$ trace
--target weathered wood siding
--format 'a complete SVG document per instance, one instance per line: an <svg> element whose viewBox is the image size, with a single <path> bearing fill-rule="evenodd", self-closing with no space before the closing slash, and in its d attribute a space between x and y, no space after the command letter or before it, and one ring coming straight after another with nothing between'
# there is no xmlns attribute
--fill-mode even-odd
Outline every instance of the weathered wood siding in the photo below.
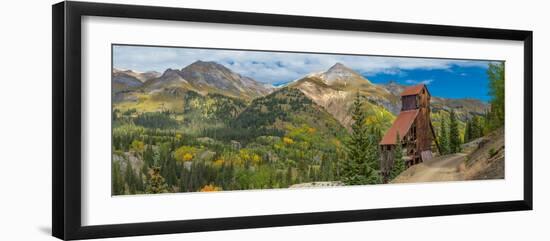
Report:
<svg viewBox="0 0 550 241"><path fill-rule="evenodd" d="M431 150L433 139L432 132L430 128L430 110L429 105L430 101L430 97L427 91L424 89L419 95L419 113L416 120L417 134L416 132L417 138L417 143L416 141L417 148L417 152L420 153L426 150Z"/></svg>
<svg viewBox="0 0 550 241"><path fill-rule="evenodd" d="M417 96L415 95L410 95L408 96L404 96L401 98L402 104L401 112L402 111L410 110L414 109L417 109Z"/></svg>

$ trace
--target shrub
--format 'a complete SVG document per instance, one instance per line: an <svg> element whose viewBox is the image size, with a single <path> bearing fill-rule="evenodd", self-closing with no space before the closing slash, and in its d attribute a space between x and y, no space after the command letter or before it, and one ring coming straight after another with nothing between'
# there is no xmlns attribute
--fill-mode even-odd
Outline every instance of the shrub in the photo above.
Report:
<svg viewBox="0 0 550 241"><path fill-rule="evenodd" d="M490 148L492 149L489 149L488 154L489 154L489 158L491 158L497 154L497 152L494 148Z"/></svg>

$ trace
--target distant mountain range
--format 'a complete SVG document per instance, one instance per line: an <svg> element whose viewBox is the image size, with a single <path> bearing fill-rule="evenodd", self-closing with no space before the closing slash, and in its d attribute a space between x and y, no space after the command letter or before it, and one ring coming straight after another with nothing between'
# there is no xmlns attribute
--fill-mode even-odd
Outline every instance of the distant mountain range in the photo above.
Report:
<svg viewBox="0 0 550 241"><path fill-rule="evenodd" d="M197 61L179 70L167 69L160 77L151 79L145 82L144 86L147 91L162 91L163 89L180 88L188 90L192 90L202 94L213 93L218 93L237 98L243 98L248 100L271 93L275 89L272 86L263 84L251 78L243 76L233 72L224 66L215 62Z"/></svg>
<svg viewBox="0 0 550 241"><path fill-rule="evenodd" d="M114 93L128 91L137 89L143 86L144 82L146 82L152 79L158 78L160 76L160 72L152 71L142 73L131 70L123 70L114 68L112 72L112 82L113 86L112 90Z"/></svg>
<svg viewBox="0 0 550 241"><path fill-rule="evenodd" d="M364 108L375 118L391 118L400 112L400 93L406 86L391 82L385 85L373 83L356 72L340 63L336 63L325 72L309 74L295 81L275 87L236 73L216 62L197 61L179 70L175 69L168 69L161 74L157 72L149 72L141 73L136 71L113 69L112 75L113 91L115 104L120 107L128 107L132 106L143 111L152 111L167 108L177 110L183 110L184 106L178 102L185 93L190 91L195 92L203 96L220 95L241 100L251 105L247 108L236 108L247 114L254 113L260 116L269 109L262 109L258 107L259 103L271 103L270 98L277 98L278 104L282 97L289 96L303 96L312 101L315 106L321 107L343 126L349 127L352 121L349 112L354 99L357 94L365 96L368 101ZM432 97L432 108L433 112L455 110L461 119L465 119L473 115L482 115L488 107L484 102L474 99L452 99ZM284 105L280 107L269 106L274 110L286 110ZM300 97L301 105L309 105ZM295 93L292 89L299 90L300 94ZM320 112L314 116L323 116ZM250 108L256 108L253 112Z"/></svg>

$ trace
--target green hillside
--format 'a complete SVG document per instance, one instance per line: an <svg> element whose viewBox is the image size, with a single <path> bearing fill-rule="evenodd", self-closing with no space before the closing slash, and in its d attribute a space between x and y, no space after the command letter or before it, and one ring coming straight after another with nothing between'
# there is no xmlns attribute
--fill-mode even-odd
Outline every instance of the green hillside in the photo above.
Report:
<svg viewBox="0 0 550 241"><path fill-rule="evenodd" d="M269 95L256 99L246 107L243 101L215 94L203 96L190 90L181 96L182 112L169 111L159 112L116 111L113 135L116 160L114 165L125 166L127 161L137 172L124 175L135 175L132 182L142 182L136 187L145 187L146 183L138 177L145 177L153 166L160 166L160 173L166 180L167 191L199 191L205 187L213 187L225 190L264 188L283 188L298 183L314 181L328 181L337 179L338 171L338 160L342 159L343 151L342 143L347 135L346 129L321 107L314 103L298 90L285 88ZM127 194L146 192L138 188L122 188ZM143 162L131 162L136 159L144 158Z"/></svg>
<svg viewBox="0 0 550 241"><path fill-rule="evenodd" d="M336 183L341 182L345 164L349 159L351 134L364 138L355 143L368 142L373 151L370 155L377 156L378 140L390 128L400 109L399 92L405 87L395 84L385 86L373 84L343 65L337 64L324 73L305 77L283 88L269 88L249 78L238 75L218 64L207 62L196 62L191 67L181 70L167 70L163 75L149 79L142 85L129 77L115 79L118 92L113 94L112 144L113 148L112 175L113 195L168 192L184 192L283 188L302 183L327 182ZM459 133L459 140L474 139L487 132L487 119L483 112L486 108L486 104L471 100L453 100L434 98L431 117L437 137L445 140L450 139L448 133L444 138L439 135L442 123L446 122L444 130L450 132L450 110L456 111L453 119L453 133ZM353 129L354 116L364 116L364 122ZM497 112L490 118L497 118Z"/></svg>

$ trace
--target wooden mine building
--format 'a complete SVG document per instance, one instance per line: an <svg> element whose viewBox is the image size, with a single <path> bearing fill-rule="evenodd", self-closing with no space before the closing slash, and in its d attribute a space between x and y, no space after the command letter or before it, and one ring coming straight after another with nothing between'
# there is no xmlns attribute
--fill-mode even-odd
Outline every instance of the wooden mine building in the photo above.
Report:
<svg viewBox="0 0 550 241"><path fill-rule="evenodd" d="M439 149L434 130L430 117L430 100L431 96L425 84L421 84L405 88L401 94L401 100L402 106L401 111L390 128L379 143L381 156L380 163L380 172L386 182L394 161L394 150L397 145L402 145L403 155L407 168L411 166L430 159L433 157L432 152L432 145L433 141ZM400 139L397 144L397 134Z"/></svg>

